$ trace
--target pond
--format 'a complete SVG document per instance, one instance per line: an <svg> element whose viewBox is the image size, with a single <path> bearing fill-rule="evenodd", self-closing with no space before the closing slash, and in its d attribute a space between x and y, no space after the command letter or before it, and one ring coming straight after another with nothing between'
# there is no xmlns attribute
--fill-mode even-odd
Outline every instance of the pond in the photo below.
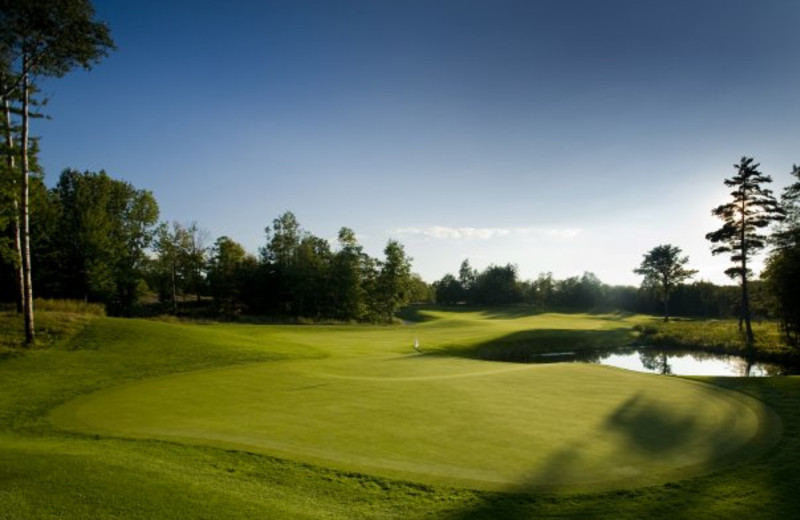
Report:
<svg viewBox="0 0 800 520"><path fill-rule="evenodd" d="M785 375L796 373L779 364L759 362L750 362L744 357L687 350L666 350L649 347L635 347L610 351L596 351L587 353L565 352L549 353L532 357L530 362L539 363L566 362L585 362L613 366L630 370L652 373L678 375L754 377Z"/></svg>

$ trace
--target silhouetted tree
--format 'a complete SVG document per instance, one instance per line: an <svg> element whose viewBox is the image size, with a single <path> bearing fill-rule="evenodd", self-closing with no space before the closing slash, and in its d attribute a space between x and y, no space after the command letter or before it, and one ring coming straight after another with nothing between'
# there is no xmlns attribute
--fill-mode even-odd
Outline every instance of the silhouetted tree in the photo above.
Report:
<svg viewBox="0 0 800 520"><path fill-rule="evenodd" d="M698 271L685 268L689 260L688 256L681 256L682 251L678 247L667 244L656 246L645 254L640 267L634 270L635 273L644 276L643 286L654 289L658 294L664 305L664 322L669 321L669 304L670 296L675 287L693 276Z"/></svg>
<svg viewBox="0 0 800 520"><path fill-rule="evenodd" d="M778 317L787 342L796 347L800 347L800 166L794 165L791 174L798 180L784 189L781 198L781 207L785 213L785 220L773 236L775 248L768 259L764 275L767 287L775 303Z"/></svg>
<svg viewBox="0 0 800 520"><path fill-rule="evenodd" d="M453 305L463 301L463 291L461 283L451 274L447 274L434 284L435 288L436 302L439 303Z"/></svg>
<svg viewBox="0 0 800 520"><path fill-rule="evenodd" d="M762 187L762 184L771 183L772 179L758 170L759 164L754 164L752 158L742 157L739 163L734 165L737 171L736 175L724 181L726 186L735 188L731 193L732 200L713 209L712 214L723 220L723 226L717 230L707 234L706 238L713 243L712 254L729 253L733 265L724 272L729 276L739 280L741 291L741 304L740 327L745 323L747 344L751 347L754 340L751 324L750 301L748 291L748 278L751 273L747 263L753 256L765 247L767 236L758 232L782 218L783 213L771 191Z"/></svg>
<svg viewBox="0 0 800 520"><path fill-rule="evenodd" d="M468 259L465 259L460 266L459 271L459 276L458 280L461 287L461 294L458 301L464 301L470 304L474 299L474 293L477 281L478 272L470 266Z"/></svg>
<svg viewBox="0 0 800 520"><path fill-rule="evenodd" d="M474 286L473 293L473 298L476 303L487 305L500 305L520 302L522 296L518 286L517 271L517 267L511 263L504 266L499 266L491 265L477 275Z"/></svg>
<svg viewBox="0 0 800 520"><path fill-rule="evenodd" d="M212 247L207 269L209 289L217 307L224 312L237 312L241 305L243 294L243 287L249 270L256 264L255 259L249 256L241 245L227 236L222 236L217 239Z"/></svg>

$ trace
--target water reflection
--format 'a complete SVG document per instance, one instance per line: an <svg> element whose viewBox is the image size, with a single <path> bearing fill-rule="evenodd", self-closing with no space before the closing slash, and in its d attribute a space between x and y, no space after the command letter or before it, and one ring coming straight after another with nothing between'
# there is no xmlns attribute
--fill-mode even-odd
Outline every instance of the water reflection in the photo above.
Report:
<svg viewBox="0 0 800 520"><path fill-rule="evenodd" d="M532 361L538 363L563 362L586 362L612 366L642 372L671 375L758 377L784 375L792 373L779 364L757 362L738 356L722 355L698 351L682 350L667 350L643 347L635 347L626 349L607 351L550 353L534 357Z"/></svg>

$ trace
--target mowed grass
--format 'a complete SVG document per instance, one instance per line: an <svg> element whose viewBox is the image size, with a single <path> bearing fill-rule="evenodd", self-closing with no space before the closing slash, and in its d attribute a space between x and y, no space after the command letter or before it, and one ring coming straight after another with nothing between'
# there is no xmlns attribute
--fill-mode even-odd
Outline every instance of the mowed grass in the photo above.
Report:
<svg viewBox="0 0 800 520"><path fill-rule="evenodd" d="M769 446L771 414L755 400L705 384L580 364L498 366L492 362L414 356L363 356L355 358L254 364L236 368L188 373L115 388L67 403L52 415L57 426L112 435L212 443L361 472L424 482L504 490L547 490L570 491L650 484L689 476L740 460Z"/></svg>
<svg viewBox="0 0 800 520"><path fill-rule="evenodd" d="M535 518L551 516L600 518L744 515L765 518L781 518L796 505L789 470L798 460L796 403L799 388L794 377L768 382L721 381L768 401L784 420L784 435L775 448L769 448L778 428L767 410L741 392L720 390L718 385L582 365L522 366L476 360L482 349L504 348L528 334L536 350L546 351L545 337L567 338L572 325L578 346L613 337L623 344L633 338L631 327L646 317L567 315L505 315L497 312L429 312L412 324L395 327L355 327L204 325L97 319L63 347L0 361L0 518ZM416 355L411 347L417 336L426 355ZM625 490L589 493L592 488Z"/></svg>

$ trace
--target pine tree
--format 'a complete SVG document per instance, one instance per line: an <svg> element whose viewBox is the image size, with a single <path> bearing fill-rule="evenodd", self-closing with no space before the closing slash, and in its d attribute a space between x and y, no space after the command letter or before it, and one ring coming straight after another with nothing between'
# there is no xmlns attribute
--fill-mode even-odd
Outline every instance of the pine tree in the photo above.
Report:
<svg viewBox="0 0 800 520"><path fill-rule="evenodd" d="M742 157L739 163L734 165L737 171L736 175L724 181L725 185L734 189L731 193L732 200L713 209L711 214L723 220L723 226L717 230L706 234L706 238L713 244L712 255L729 253L732 264L725 272L729 277L739 280L741 291L740 317L739 324L741 330L743 321L745 325L747 345L752 348L754 339L751 325L750 306L748 290L748 281L751 271L748 265L749 260L767 245L767 236L759 232L775 221L783 220L783 212L770 190L762 187L763 184L771 183L772 179L758 170L760 164L754 164L753 158Z"/></svg>

